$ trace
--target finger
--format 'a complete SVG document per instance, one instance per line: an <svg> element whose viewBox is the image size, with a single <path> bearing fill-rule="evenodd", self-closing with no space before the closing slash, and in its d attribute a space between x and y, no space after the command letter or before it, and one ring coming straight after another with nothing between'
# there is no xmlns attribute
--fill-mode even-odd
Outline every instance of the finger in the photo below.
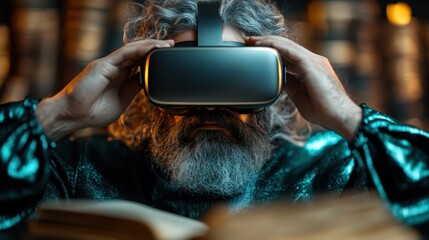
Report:
<svg viewBox="0 0 429 240"><path fill-rule="evenodd" d="M278 36L251 36L246 39L246 44L253 46L260 46L271 47L277 49L284 59L290 63L295 64L301 61L305 57L312 55L313 53L307 49L295 42L290 39L284 37Z"/></svg>
<svg viewBox="0 0 429 240"><path fill-rule="evenodd" d="M133 99L142 89L139 83L140 77L139 78L139 73L133 75L124 81L119 91L119 96L120 100L123 105L124 106L128 106L129 104Z"/></svg>
<svg viewBox="0 0 429 240"><path fill-rule="evenodd" d="M344 90L342 85L328 60L324 57L316 54L295 42L289 39L279 36L262 36L260 37L250 37L250 41L254 42L255 46L264 46L276 48L282 56L285 61L294 67L294 71L300 75L307 84L307 86L311 92L318 90L323 93L333 87L333 85L340 90ZM324 79L323 84L321 84L321 79Z"/></svg>
<svg viewBox="0 0 429 240"><path fill-rule="evenodd" d="M287 79L284 89L291 98L293 98L296 94L297 91L301 83L301 82L295 74L292 74L288 72L286 72L286 79Z"/></svg>
<svg viewBox="0 0 429 240"><path fill-rule="evenodd" d="M150 51L156 48L169 48L174 46L174 40L162 40L146 39L148 40L143 40L130 43L127 44L122 47L106 57L104 60L109 63L116 66L121 67L126 67L137 64L138 62L142 60L145 55Z"/></svg>
<svg viewBox="0 0 429 240"><path fill-rule="evenodd" d="M250 46L254 46L255 44L255 38L257 37L252 37L248 36L244 38L245 42L246 45Z"/></svg>

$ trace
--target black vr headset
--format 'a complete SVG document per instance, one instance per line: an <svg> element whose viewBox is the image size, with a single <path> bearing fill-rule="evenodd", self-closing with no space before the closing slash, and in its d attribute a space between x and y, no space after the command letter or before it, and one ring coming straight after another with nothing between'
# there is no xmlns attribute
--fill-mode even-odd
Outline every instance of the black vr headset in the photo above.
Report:
<svg viewBox="0 0 429 240"><path fill-rule="evenodd" d="M179 42L172 48L154 49L148 53L140 71L140 84L143 88L150 102L164 111L171 114L182 114L193 108L227 108L236 112L245 113L256 112L272 104L278 99L285 81L284 67L279 54L275 49L267 47L248 47L242 42L222 42L222 20L218 13L220 2L198 2L198 42Z"/></svg>

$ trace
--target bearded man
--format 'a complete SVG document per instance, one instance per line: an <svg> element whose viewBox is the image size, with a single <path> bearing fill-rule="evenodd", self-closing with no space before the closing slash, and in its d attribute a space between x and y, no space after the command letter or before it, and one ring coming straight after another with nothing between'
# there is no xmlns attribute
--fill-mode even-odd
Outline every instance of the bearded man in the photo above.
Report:
<svg viewBox="0 0 429 240"><path fill-rule="evenodd" d="M364 104L358 105L351 100L327 59L306 49L292 40L283 16L273 3L261 0L222 0L219 13L223 21L223 40L241 42L249 46L272 47L278 51L291 74L283 92L276 103L258 112L243 114L227 108L199 107L176 115L164 112L149 102L137 81L136 67L150 50L157 48L172 48L179 42L196 40L197 32L197 0L147 0L141 8L141 13L126 24L124 37L125 45L107 56L93 61L60 92L41 101L31 98L1 106L0 121L2 136L0 140L2 152L0 164L2 182L0 204L4 208L0 213L0 228L8 228L20 222L33 213L41 199L79 198L104 199L120 198L135 201L192 218L199 218L214 204L224 202L234 211L258 202L270 202L280 198L291 202L310 201L314 195L323 192L341 193L347 189L366 189L375 187L397 217L420 225L429 212L421 203L429 200L429 168L428 151L429 135L422 130L402 124ZM79 130L90 127L105 127L109 125L110 136L94 136L72 140L66 137ZM311 125L321 125L326 131L313 131Z"/></svg>

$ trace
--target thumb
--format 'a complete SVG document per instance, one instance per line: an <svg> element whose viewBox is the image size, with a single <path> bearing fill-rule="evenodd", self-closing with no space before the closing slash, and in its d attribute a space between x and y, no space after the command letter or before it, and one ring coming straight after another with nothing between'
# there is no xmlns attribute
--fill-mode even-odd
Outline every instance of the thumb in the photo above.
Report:
<svg viewBox="0 0 429 240"><path fill-rule="evenodd" d="M284 88L289 97L293 100L300 88L300 85L302 85L301 81L298 78L295 74L291 74L290 72L286 72L286 78L287 80L285 85Z"/></svg>
<svg viewBox="0 0 429 240"><path fill-rule="evenodd" d="M121 102L124 107L128 106L133 99L142 89L142 88L139 83L140 79L139 73L136 73L124 81L119 92L119 97Z"/></svg>

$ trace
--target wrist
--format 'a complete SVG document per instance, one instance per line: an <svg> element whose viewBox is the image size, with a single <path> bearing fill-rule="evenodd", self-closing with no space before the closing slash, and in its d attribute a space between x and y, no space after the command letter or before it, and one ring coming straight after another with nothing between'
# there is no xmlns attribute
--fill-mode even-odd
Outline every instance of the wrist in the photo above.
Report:
<svg viewBox="0 0 429 240"><path fill-rule="evenodd" d="M54 140L58 140L78 130L83 128L80 123L72 119L67 117L69 115L66 113L67 109L67 104L65 100L58 96L53 96L55 97L46 98L41 101L37 106L35 113L36 117L42 128L44 132L50 139Z"/></svg>
<svg viewBox="0 0 429 240"><path fill-rule="evenodd" d="M355 136L361 123L362 119L362 110L360 107L353 103L353 107L347 109L341 119L341 123L340 123L336 132L348 141L351 141Z"/></svg>

